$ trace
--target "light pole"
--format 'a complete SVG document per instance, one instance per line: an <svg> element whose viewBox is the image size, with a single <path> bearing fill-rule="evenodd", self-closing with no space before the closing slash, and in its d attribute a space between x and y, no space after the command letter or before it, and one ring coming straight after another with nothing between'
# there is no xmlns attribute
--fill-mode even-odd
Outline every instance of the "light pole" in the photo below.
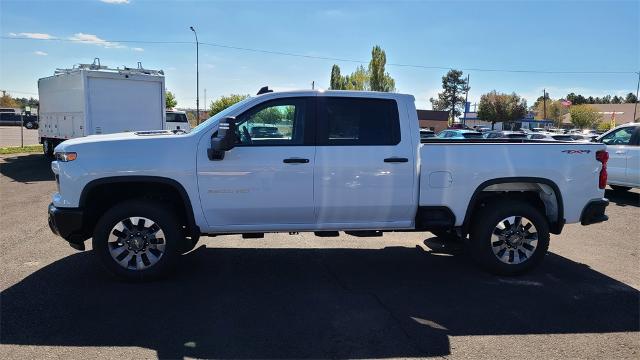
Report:
<svg viewBox="0 0 640 360"><path fill-rule="evenodd" d="M196 79L197 83L196 88L197 88L196 105L196 116L197 124L200 124L199 107L199 44L197 35L196 31L193 26L190 26L190 30L194 33L196 41L196 73L197 77Z"/></svg>

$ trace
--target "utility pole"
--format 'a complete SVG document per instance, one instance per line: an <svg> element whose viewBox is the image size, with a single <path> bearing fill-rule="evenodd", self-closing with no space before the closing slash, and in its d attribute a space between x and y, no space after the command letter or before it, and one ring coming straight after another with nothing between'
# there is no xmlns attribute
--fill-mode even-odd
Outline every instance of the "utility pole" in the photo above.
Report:
<svg viewBox="0 0 640 360"><path fill-rule="evenodd" d="M208 89L204 88L204 101L205 109L204 109L206 113L207 103L207 90Z"/></svg>
<svg viewBox="0 0 640 360"><path fill-rule="evenodd" d="M469 85L470 76L468 73L467 77L466 90L464 108L463 119L463 123L462 121L463 126L466 126L466 124L467 106L468 97Z"/></svg>
<svg viewBox="0 0 640 360"><path fill-rule="evenodd" d="M634 113L633 120L635 123L636 119L637 107L639 101L638 97L640 88L640 70L638 73L638 82L636 92L636 101L634 105Z"/></svg>
<svg viewBox="0 0 640 360"><path fill-rule="evenodd" d="M546 120L546 89L543 89L543 120L547 121Z"/></svg>
<svg viewBox="0 0 640 360"><path fill-rule="evenodd" d="M452 100L451 119L451 125L453 125L455 120L455 107L456 91L456 87L454 84L452 96Z"/></svg>
<svg viewBox="0 0 640 360"><path fill-rule="evenodd" d="M197 87L196 108L196 116L197 124L200 124L199 102L199 44L197 35L196 31L193 26L190 26L190 30L194 33L196 41L196 67L197 79L196 77L197 84L196 89Z"/></svg>

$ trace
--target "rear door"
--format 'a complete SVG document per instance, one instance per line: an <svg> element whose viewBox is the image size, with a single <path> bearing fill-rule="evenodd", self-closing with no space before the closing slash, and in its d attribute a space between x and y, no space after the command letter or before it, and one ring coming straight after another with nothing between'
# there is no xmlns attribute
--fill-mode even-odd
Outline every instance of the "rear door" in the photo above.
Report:
<svg viewBox="0 0 640 360"><path fill-rule="evenodd" d="M164 110L162 92L162 82L153 81L122 79L116 79L88 76L87 81L89 101L88 108L90 124L85 134L104 134L130 131L151 130L159 130L163 128Z"/></svg>
<svg viewBox="0 0 640 360"><path fill-rule="evenodd" d="M400 134L411 134L408 122L401 123L397 102L393 99L382 99L330 96L318 96L318 121L314 194L316 205L316 217L320 228L358 229L377 228L403 228L411 225L415 202L413 189L414 185L415 156L412 151L411 138Z"/></svg>

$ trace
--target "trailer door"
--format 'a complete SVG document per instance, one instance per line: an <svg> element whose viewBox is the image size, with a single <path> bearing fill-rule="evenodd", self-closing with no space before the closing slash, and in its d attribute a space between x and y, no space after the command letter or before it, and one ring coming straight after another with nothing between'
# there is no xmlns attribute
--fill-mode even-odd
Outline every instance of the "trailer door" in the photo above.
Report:
<svg viewBox="0 0 640 360"><path fill-rule="evenodd" d="M162 82L152 81L87 77L88 98L87 135L146 130L158 130L163 128Z"/></svg>

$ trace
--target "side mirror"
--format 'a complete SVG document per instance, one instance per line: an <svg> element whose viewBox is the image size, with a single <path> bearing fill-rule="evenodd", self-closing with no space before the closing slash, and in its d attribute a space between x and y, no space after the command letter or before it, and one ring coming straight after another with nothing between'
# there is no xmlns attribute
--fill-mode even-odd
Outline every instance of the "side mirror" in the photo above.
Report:
<svg viewBox="0 0 640 360"><path fill-rule="evenodd" d="M234 148L236 141L236 119L233 117L226 117L220 121L216 137L212 138L211 142L211 146L208 150L208 156L210 160L224 160L225 152Z"/></svg>

